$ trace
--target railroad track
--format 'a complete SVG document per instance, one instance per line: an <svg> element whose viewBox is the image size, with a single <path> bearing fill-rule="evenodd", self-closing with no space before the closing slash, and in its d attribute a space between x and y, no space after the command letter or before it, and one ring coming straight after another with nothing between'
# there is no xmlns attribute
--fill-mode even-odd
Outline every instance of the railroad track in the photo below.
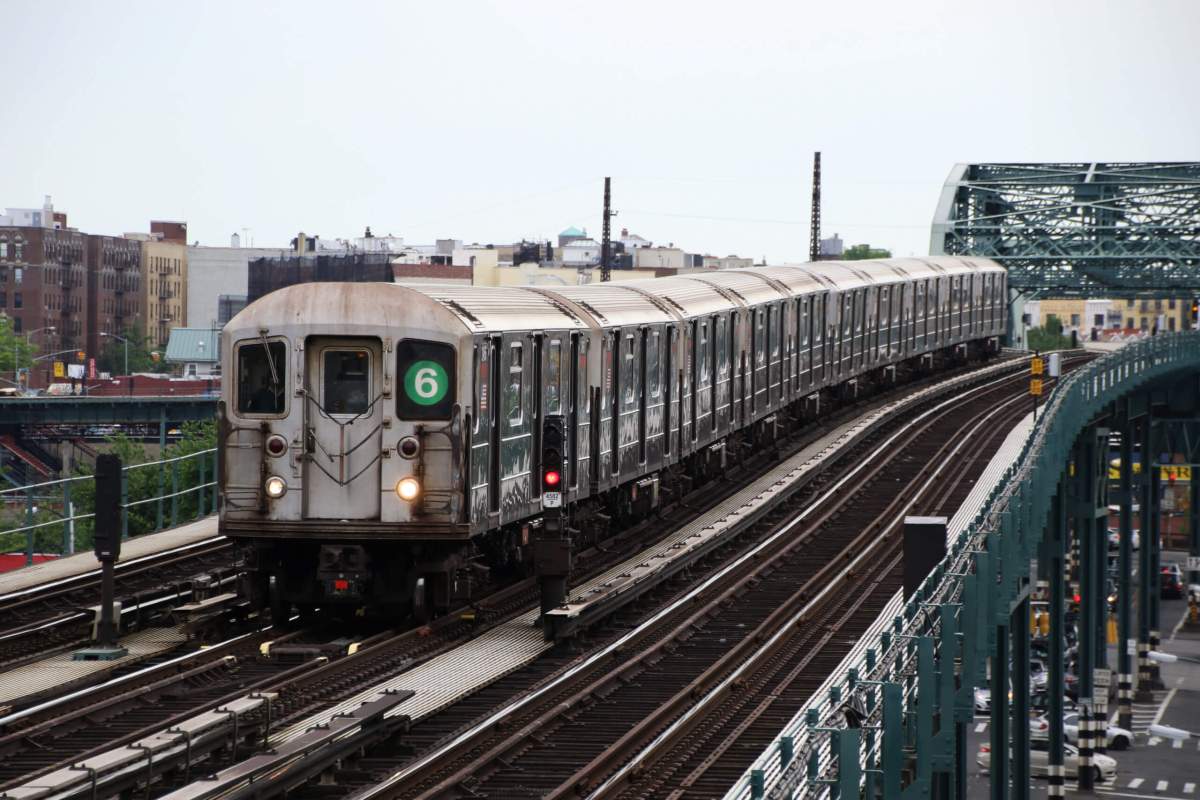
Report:
<svg viewBox="0 0 1200 800"><path fill-rule="evenodd" d="M876 448L868 471L860 462L798 515L794 508L771 513L760 525L772 528L751 551L636 628L630 619L615 620L610 644L588 659L545 658L414 727L403 739L417 758L364 758L346 778L350 784L378 784L351 796L358 800L406 797L502 796L575 796L590 791L701 697L712 697L721 675L727 675L800 608L802 628L788 639L792 656L804 654L803 664L780 668L801 697L822 681L896 591L899 540L894 532L905 511L920 500L928 511L965 496L996 441L1025 411L1016 399L1024 394L1023 375L978 393L973 402L947 401L927 419ZM915 463L934 463L940 454L960 451L971 442L970 469L958 469L935 486L924 470L903 492L893 492ZM734 748L728 743L691 765L684 758L678 770L694 780L734 768L724 759ZM736 696L745 697L746 676L739 673ZM817 608L812 598L830 596L829 586L841 587ZM520 708L512 710L512 697L523 695ZM698 754L688 736L689 758ZM748 760L760 751L756 746L744 754ZM661 785L642 796L660 796ZM489 721L502 714L503 725ZM996 394L1010 398L998 405Z"/></svg>
<svg viewBox="0 0 1200 800"><path fill-rule="evenodd" d="M86 609L99 603L99 568L89 572L0 595L0 668L8 668L37 656L63 649L79 643L90 634L92 614ZM193 578L199 574L209 574L220 580L233 574L234 547L221 536L164 552L118 563L115 567L119 598L125 611L157 613L164 597L185 597Z"/></svg>
<svg viewBox="0 0 1200 800"><path fill-rule="evenodd" d="M0 790L26 779L130 741L203 708L210 708L248 690L271 691L275 700L269 705L273 728L286 725L382 679L401 672L474 636L488 623L511 617L537 597L532 579L501 591L471 609L474 620L469 622L455 615L424 628L380 635L361 645L354 656L321 663L310 661L289 671L255 666L248 649L187 663L177 677L154 682L128 702L115 690L108 696L85 694L69 707L28 720L0 740L0 754L12 753L12 769L0 769ZM708 486L673 507L662 519L645 523L582 562L596 572L628 555L635 544L645 544L655 528L672 529L698 514L696 508L733 493L753 476L767 471L779 454L762 453L744 464L737 479ZM795 441L778 449L796 451L846 418L863 410L861 402L809 429ZM474 717L498 703L490 688L463 702L454 712ZM551 656L533 669L548 678L565 666L570 657ZM355 768L362 777L393 768L391 761L378 763L372 771L361 767L372 760L366 758ZM419 726L405 741L420 751L424 726ZM823 487L826 481L818 478L808 490L810 495ZM179 784L168 779L155 788L159 790ZM787 511L773 513L770 518L777 523ZM36 753L22 755L20 742ZM108 725L109 719L120 719L120 725ZM914 411L901 414L899 418L911 417ZM234 655L236 666L224 656Z"/></svg>

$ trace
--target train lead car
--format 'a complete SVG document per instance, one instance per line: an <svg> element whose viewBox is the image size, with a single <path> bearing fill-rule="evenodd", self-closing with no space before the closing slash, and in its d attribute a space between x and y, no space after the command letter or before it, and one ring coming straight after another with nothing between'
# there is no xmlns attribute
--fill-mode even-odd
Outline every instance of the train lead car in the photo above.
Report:
<svg viewBox="0 0 1200 800"><path fill-rule="evenodd" d="M221 531L247 546L247 593L279 614L291 608L372 608L385 614L434 613L466 599L487 573L527 571L543 502L542 419L561 415L564 443L557 491L577 548L607 536L611 528L650 513L664 492L677 495L723 468L729 452L770 439L826 406L821 399L851 396L912 373L995 353L1006 321L1005 272L993 261L942 257L774 266L647 280L554 288L310 283L280 289L249 305L224 328L220 414Z"/></svg>

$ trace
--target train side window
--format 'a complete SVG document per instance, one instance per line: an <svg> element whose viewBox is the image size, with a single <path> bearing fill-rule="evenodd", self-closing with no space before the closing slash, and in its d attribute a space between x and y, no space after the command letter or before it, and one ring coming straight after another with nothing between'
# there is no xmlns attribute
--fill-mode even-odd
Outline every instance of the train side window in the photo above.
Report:
<svg viewBox="0 0 1200 800"><path fill-rule="evenodd" d="M286 402L286 344L282 341L247 340L239 345L237 361L237 408L240 415L278 415L284 413Z"/></svg>
<svg viewBox="0 0 1200 800"><path fill-rule="evenodd" d="M646 371L648 378L649 397L658 398L661 394L660 360L661 344L660 332L656 330L649 335L646 358Z"/></svg>
<svg viewBox="0 0 1200 800"><path fill-rule="evenodd" d="M624 380L623 393L623 401L626 408L633 406L636 400L636 373L634 369L634 357L635 343L633 334L627 334L625 338L626 344L624 355L624 363L621 368L621 376L630 376Z"/></svg>
<svg viewBox="0 0 1200 800"><path fill-rule="evenodd" d="M553 339L549 344L547 355L547 368L545 408L547 414L555 414L560 413L561 406L562 344L561 340Z"/></svg>
<svg viewBox="0 0 1200 800"><path fill-rule="evenodd" d="M522 344L515 343L510 346L509 355L509 379L506 392L504 412L511 427L519 426L523 419L522 395L523 383Z"/></svg>

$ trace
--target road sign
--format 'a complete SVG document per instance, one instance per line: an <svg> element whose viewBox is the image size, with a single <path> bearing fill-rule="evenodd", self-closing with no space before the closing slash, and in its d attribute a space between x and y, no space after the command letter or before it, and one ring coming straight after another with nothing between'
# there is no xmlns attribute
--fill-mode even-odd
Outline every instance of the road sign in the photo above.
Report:
<svg viewBox="0 0 1200 800"><path fill-rule="evenodd" d="M562 506L562 496L560 492L543 492L542 497L543 508L557 508Z"/></svg>
<svg viewBox="0 0 1200 800"><path fill-rule="evenodd" d="M1200 556L1187 556L1185 564L1185 569L1189 571L1200 571Z"/></svg>
<svg viewBox="0 0 1200 800"><path fill-rule="evenodd" d="M61 361L55 361L53 365L53 373L55 378L61 378L65 377L65 364Z"/></svg>
<svg viewBox="0 0 1200 800"><path fill-rule="evenodd" d="M1040 379L1031 379L1030 384L1030 394L1034 396L1042 396L1042 391L1043 381Z"/></svg>
<svg viewBox="0 0 1200 800"><path fill-rule="evenodd" d="M1044 360L1038 356L1031 359L1030 365L1031 373L1033 375L1042 375L1044 371Z"/></svg>
<svg viewBox="0 0 1200 800"><path fill-rule="evenodd" d="M1093 668L1093 686L1099 688L1101 687L1106 688L1110 686L1111 682L1111 670L1104 668Z"/></svg>

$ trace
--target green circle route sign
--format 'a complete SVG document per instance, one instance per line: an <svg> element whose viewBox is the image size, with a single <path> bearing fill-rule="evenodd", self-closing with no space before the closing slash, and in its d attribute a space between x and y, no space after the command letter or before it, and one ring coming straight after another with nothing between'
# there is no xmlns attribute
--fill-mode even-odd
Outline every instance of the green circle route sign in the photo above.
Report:
<svg viewBox="0 0 1200 800"><path fill-rule="evenodd" d="M445 370L441 364L430 360L420 360L413 363L407 370L404 377L404 389L408 398L418 405L429 406L437 404L446 396L449 386L449 379Z"/></svg>

